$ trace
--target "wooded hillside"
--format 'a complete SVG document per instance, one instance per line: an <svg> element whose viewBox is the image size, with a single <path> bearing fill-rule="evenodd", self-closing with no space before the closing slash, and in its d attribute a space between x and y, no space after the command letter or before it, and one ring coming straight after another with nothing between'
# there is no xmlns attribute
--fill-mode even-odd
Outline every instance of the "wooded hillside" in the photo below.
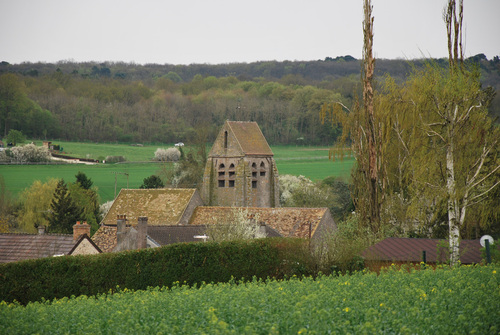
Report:
<svg viewBox="0 0 500 335"><path fill-rule="evenodd" d="M54 64L44 63L0 64L0 130L4 137L10 129L20 130L30 138L45 138L86 141L155 142L189 142L200 128L204 128L207 142L213 140L219 127L226 119L257 121L270 144L333 144L341 129L321 124L319 117L322 104L337 101L349 106L360 93L361 62L352 57L346 56L315 61L275 61L211 65L207 64L173 65L114 63L77 63L65 61ZM385 75L389 75L397 82L403 82L413 67L420 68L427 61L377 60L376 72L378 80L384 80ZM483 54L468 58L480 67L483 87L491 86L493 90L500 91L500 59L487 60ZM490 107L490 115L500 116L500 97L496 96ZM441 66L448 66L445 59L432 60Z"/></svg>

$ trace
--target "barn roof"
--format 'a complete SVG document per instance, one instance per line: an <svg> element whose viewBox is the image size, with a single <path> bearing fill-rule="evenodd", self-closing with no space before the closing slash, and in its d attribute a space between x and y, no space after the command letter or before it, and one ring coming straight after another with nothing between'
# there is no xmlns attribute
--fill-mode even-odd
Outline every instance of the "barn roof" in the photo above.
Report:
<svg viewBox="0 0 500 335"><path fill-rule="evenodd" d="M57 255L67 255L72 249L75 244L72 234L18 234L2 233L0 236L0 263L5 263L19 261L29 259L34 259L47 257L51 257Z"/></svg>
<svg viewBox="0 0 500 335"><path fill-rule="evenodd" d="M177 224L182 217L188 205L197 191L196 189L168 188L160 189L122 189L104 219L101 224L109 226L116 226L116 216L125 214L129 222L136 223L139 216L144 216L148 217L148 225L168 225Z"/></svg>
<svg viewBox="0 0 500 335"><path fill-rule="evenodd" d="M202 225L226 221L231 218L235 211L241 210L248 211L248 217L252 219L257 216L259 222L263 222L269 227L276 231L280 235L284 237L295 237L308 238L313 236L323 218L327 214L328 208L268 208L246 207L222 207L200 206L195 209L189 224L194 225Z"/></svg>
<svg viewBox="0 0 500 335"><path fill-rule="evenodd" d="M423 258L423 251L426 251L426 259L427 263L445 262L449 259L448 244L447 240L437 239L415 238L393 238L387 238L366 249L363 253L365 260L397 262L420 262ZM462 264L481 263L480 245L479 240L461 240L460 245L460 260Z"/></svg>
<svg viewBox="0 0 500 335"><path fill-rule="evenodd" d="M235 136L244 154L249 155L274 155L266 140L260 128L256 122L232 121L226 121L228 126L231 130Z"/></svg>

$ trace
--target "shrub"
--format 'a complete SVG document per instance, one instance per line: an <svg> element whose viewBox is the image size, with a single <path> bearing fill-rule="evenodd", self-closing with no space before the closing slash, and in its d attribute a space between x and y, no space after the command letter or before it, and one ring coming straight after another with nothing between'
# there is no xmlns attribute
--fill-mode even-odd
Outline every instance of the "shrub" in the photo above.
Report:
<svg viewBox="0 0 500 335"><path fill-rule="evenodd" d="M322 237L313 250L313 256L317 265L318 269L324 273L337 272L345 273L360 270L364 268L364 262L360 255L362 251L375 242L376 238L368 229L358 226L358 220L355 214L349 217L348 219L337 224L338 229Z"/></svg>
<svg viewBox="0 0 500 335"><path fill-rule="evenodd" d="M108 163L112 163L125 162L126 160L127 159L123 156L107 156L105 160L107 164Z"/></svg>
<svg viewBox="0 0 500 335"><path fill-rule="evenodd" d="M164 161L175 162L179 161L179 160L181 156L181 152L176 148L170 148L166 149L158 148L155 152L155 160L158 161Z"/></svg>
<svg viewBox="0 0 500 335"><path fill-rule="evenodd" d="M100 205L99 209L99 213L100 219L101 221L106 215L109 211L114 202L114 200L110 200L112 201L108 201Z"/></svg>
<svg viewBox="0 0 500 335"><path fill-rule="evenodd" d="M43 147L38 147L33 144L29 144L22 146L14 147L9 150L5 150L5 157L1 158L7 161L23 163L34 162L45 162L50 161L51 157L49 152L47 148Z"/></svg>
<svg viewBox="0 0 500 335"><path fill-rule="evenodd" d="M224 222L216 222L215 218L212 219L207 228L206 233L209 237L210 241L220 242L221 241L238 240L258 238L262 238L266 237L265 232L262 232L260 228L258 215L252 218L249 218L248 209L237 209L233 209L230 217L225 218Z"/></svg>

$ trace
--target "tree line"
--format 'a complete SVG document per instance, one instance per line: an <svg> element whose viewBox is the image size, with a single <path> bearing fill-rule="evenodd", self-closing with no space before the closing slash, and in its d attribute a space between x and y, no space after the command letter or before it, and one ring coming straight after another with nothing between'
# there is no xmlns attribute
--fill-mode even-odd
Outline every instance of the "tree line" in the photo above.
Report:
<svg viewBox="0 0 500 335"><path fill-rule="evenodd" d="M208 128L208 141L213 140L221 124L227 119L257 121L271 144L333 144L342 130L323 125L318 121L322 104L337 101L350 105L361 94L360 75L360 61L347 56L308 62L264 62L212 65L203 64L181 65L142 65L122 63L84 63L62 62L55 64L38 63L0 64L0 130L5 137L10 129L17 129L30 138L44 139L48 138L81 141L153 142L168 143L180 141L188 142L200 127ZM378 85L382 85L388 72L396 82L403 82L412 70L422 68L426 61L377 60ZM477 65L484 82L493 89L500 88L500 62L497 57L489 61L482 54L468 60ZM490 107L490 114L500 114L500 100L496 97ZM442 60L434 60L437 65L446 66Z"/></svg>

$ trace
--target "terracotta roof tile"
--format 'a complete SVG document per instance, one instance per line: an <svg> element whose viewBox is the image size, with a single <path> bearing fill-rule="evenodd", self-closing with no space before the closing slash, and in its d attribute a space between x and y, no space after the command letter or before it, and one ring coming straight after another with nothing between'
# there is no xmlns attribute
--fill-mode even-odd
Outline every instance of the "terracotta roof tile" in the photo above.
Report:
<svg viewBox="0 0 500 335"><path fill-rule="evenodd" d="M237 139L244 153L248 155L273 155L272 151L268 144L257 123L255 122L231 121L227 121L227 123Z"/></svg>
<svg viewBox="0 0 500 335"><path fill-rule="evenodd" d="M233 211L239 209L248 210L250 219L258 215L259 221L264 223L284 237L295 237L308 238L313 235L326 212L328 208L272 208L240 207L220 207L199 206L195 210L189 224L198 225L210 224L216 221L223 221L233 215Z"/></svg>
<svg viewBox="0 0 500 335"><path fill-rule="evenodd" d="M74 245L73 235L59 234L44 234L40 235L28 234L0 234L0 263L13 262L28 259L33 259L47 257L51 257L55 255L67 255Z"/></svg>
<svg viewBox="0 0 500 335"><path fill-rule="evenodd" d="M110 209L106 216L101 223L105 225L116 225L116 221L117 215L126 215L128 222L136 224L139 216L148 216L148 225L168 225L177 224L197 189L174 189L166 188L164 189L122 189Z"/></svg>
<svg viewBox="0 0 500 335"><path fill-rule="evenodd" d="M102 225L94 234L91 239L104 253L112 252L117 243L117 229L116 225L112 226Z"/></svg>

